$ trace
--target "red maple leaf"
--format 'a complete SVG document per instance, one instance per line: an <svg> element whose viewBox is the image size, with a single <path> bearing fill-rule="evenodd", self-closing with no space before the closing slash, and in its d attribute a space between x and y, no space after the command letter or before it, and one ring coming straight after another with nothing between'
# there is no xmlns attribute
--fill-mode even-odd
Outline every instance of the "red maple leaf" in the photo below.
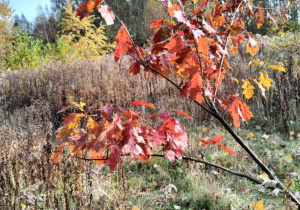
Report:
<svg viewBox="0 0 300 210"><path fill-rule="evenodd" d="M199 70L192 78L190 81L186 82L183 88L184 92L180 93L181 98L182 97L186 96L186 97L190 96L192 99L196 100L200 103L204 100L203 95L203 91L204 89L203 84L203 80L201 76Z"/></svg>
<svg viewBox="0 0 300 210"><path fill-rule="evenodd" d="M125 24L123 28L123 26L120 28L116 37L115 40L118 44L114 52L114 57L116 63L124 54L127 50L131 50L132 48L132 44L129 36L126 31L124 27L126 27Z"/></svg>
<svg viewBox="0 0 300 210"><path fill-rule="evenodd" d="M108 160L105 160L105 164L108 165L109 165L110 169L113 170L116 168L117 164L121 164L122 162L121 155L118 147L114 146L112 150L112 152L109 157Z"/></svg>

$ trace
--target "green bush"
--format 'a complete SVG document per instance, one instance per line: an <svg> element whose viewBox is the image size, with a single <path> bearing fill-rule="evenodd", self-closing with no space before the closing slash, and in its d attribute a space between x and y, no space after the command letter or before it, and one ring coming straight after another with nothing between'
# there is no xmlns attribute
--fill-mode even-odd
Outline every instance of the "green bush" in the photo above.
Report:
<svg viewBox="0 0 300 210"><path fill-rule="evenodd" d="M14 33L14 40L11 46L11 52L6 62L6 67L12 69L16 69L20 67L24 67L30 69L38 67L46 63L51 60L51 61L55 61L69 58L70 56L75 55L76 51L71 45L63 41L62 39L58 38L55 43L43 44L42 40L30 36L28 32L23 31L17 28Z"/></svg>

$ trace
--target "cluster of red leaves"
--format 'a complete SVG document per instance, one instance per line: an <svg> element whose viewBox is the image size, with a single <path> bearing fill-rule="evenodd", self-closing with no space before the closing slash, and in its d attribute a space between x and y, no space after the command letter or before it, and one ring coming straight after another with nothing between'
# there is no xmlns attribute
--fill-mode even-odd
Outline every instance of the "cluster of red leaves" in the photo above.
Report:
<svg viewBox="0 0 300 210"><path fill-rule="evenodd" d="M174 162L176 156L180 160L183 155L182 150L186 149L188 145L188 138L184 129L177 120L170 116L170 111L158 114L154 114L149 117L130 109L126 110L120 107L114 107L108 105L100 108L101 115L87 115L83 113L72 113L65 117L63 122L63 126L57 130L57 143L59 146L54 152L51 157L52 163L58 163L65 147L69 147L72 152L79 157L88 156L100 165L104 164L108 165L112 170L116 168L117 164L122 163L121 156L129 156L134 159L141 159L143 162L148 161L154 151L166 151L165 157ZM130 106L143 105L154 109L154 105L141 101L135 101ZM161 122L156 128L150 124L157 116ZM186 113L178 111L172 111L190 118ZM65 111L75 105L61 109L60 112ZM81 127L82 123L86 126Z"/></svg>
<svg viewBox="0 0 300 210"><path fill-rule="evenodd" d="M178 4L174 4L169 0L159 0L167 9L170 19L166 18L156 20L150 24L150 28L154 30L150 46L144 49L134 44L124 22L115 39L118 44L113 55L116 62L127 52L134 60L129 69L130 73L139 74L143 68L147 78L150 73L167 78L172 74L181 78L182 82L179 86L181 90L180 97L188 97L200 103L206 103L205 107L212 108L211 104L226 112L235 127L239 127L241 119L246 122L253 116L245 102L235 93L230 94L229 97L216 95L216 90L222 87L222 82L230 66L226 57L229 53L236 54L245 37L248 37L247 50L253 57L259 49L252 33L246 31L242 16L247 16L256 20L258 29L264 24L265 19L264 10L260 7L254 7L251 1L235 0L216 2L211 10L209 0L195 1L197 5L189 16L185 12L185 6L188 0L177 0ZM183 127L174 118L170 117L170 111L153 115L149 117L145 116L130 109L126 110L120 107L113 107L109 105L100 108L101 116L87 115L80 113L74 113L64 118L64 125L57 132L57 139L60 146L54 153L51 158L54 163L58 161L65 147L68 146L73 153L81 157L86 150L97 164L108 164L112 170L122 161L121 156L127 156L144 161L148 160L156 149L166 150L165 157L172 161L183 156L182 150L186 148L188 139ZM95 10L99 11L108 25L114 24L115 16L110 7L102 0L87 0L76 9L77 14L81 19L91 14ZM203 145L217 144L230 154L236 154L231 150L219 142L224 138L220 135L213 138L199 138ZM157 117L161 120L161 124L156 127L145 126ZM154 108L154 106L143 101L135 101L132 105L143 105ZM87 122L85 128L78 128L84 118ZM172 111L182 115L190 118L187 114L179 111ZM275 23L275 18L267 14L268 18ZM284 11L280 11L282 18L285 16ZM61 109L62 112L70 107Z"/></svg>
<svg viewBox="0 0 300 210"><path fill-rule="evenodd" d="M142 67L141 63L144 63L144 69L146 73L151 72L149 68L157 70L157 72L153 72L156 76L158 71L162 76L169 77L172 73L182 78L184 82L182 87L183 91L179 95L182 97L189 97L200 103L204 102L204 91L207 95L217 97L213 93L214 89L219 89L225 76L226 71L230 66L226 58L228 48L234 55L246 36L248 36L247 50L251 55L255 55L259 49L252 33L245 30L245 24L240 17L250 5L241 0L232 1L228 1L222 5L218 3L215 4L211 13L207 9L208 0L204 0L199 3L198 7L194 9L189 21L183 9L186 1L178 1L179 5L171 3L169 0L162 1L172 19L165 18L153 21L150 25L155 31L152 37L150 46L144 50L140 47L135 45L135 50L125 25L120 29L116 38L118 45L114 53L116 62L127 51L135 60L128 70L132 73L137 74L141 72ZM228 103L227 97L217 99L221 108L225 107L236 128L240 125L239 120L247 121L253 116L246 104L236 93L232 93L242 106L237 108L236 103ZM262 25L264 19L262 10L258 7L257 11L247 12L248 16L253 16ZM229 47L225 47L226 43L230 43Z"/></svg>

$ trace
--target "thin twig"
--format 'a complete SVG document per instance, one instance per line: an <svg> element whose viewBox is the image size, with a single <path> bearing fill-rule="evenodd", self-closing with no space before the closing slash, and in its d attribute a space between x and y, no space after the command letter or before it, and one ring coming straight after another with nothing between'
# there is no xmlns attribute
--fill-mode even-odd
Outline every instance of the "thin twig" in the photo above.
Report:
<svg viewBox="0 0 300 210"><path fill-rule="evenodd" d="M225 52L227 51L227 46L229 39L230 33L230 29L228 29L228 34L227 32L225 44L223 50L223 54L221 58L219 70L219 73L217 81L219 82L221 74L223 64L225 56ZM241 1L237 8L236 9L234 13L232 18L230 26L231 24L232 26L235 19L235 17L240 7L244 1ZM214 95L218 95L217 94L218 89L216 88ZM215 98L214 101L215 103Z"/></svg>

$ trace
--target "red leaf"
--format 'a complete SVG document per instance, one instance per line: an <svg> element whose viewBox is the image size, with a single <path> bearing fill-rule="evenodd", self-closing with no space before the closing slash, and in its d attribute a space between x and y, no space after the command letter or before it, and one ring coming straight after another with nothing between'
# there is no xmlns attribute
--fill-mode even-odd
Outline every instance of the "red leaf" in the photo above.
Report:
<svg viewBox="0 0 300 210"><path fill-rule="evenodd" d="M65 106L67 107L64 107L57 112L57 114L63 112L71 107L69 106Z"/></svg>
<svg viewBox="0 0 300 210"><path fill-rule="evenodd" d="M187 113L180 111L174 111L172 112L180 114L188 118L192 119L194 119L187 114Z"/></svg>
<svg viewBox="0 0 300 210"><path fill-rule="evenodd" d="M165 45L165 48L169 51L167 52L171 54L179 52L186 46L184 42L182 37L180 35L176 35L172 38L171 38L169 43Z"/></svg>
<svg viewBox="0 0 300 210"><path fill-rule="evenodd" d="M219 143L217 143L220 147L228 153L234 155L235 155L237 154L228 147L229 146L224 146L223 144Z"/></svg>
<svg viewBox="0 0 300 210"><path fill-rule="evenodd" d="M219 142L225 137L219 134L218 136L212 138L206 137L201 137L197 139L202 143L202 145L206 146L204 145L210 145L217 144L223 149L230 154L235 155L236 155L234 151L230 150L231 149L227 146L225 146Z"/></svg>
<svg viewBox="0 0 300 210"><path fill-rule="evenodd" d="M134 73L132 74L136 75L140 73L140 63L136 61L137 62L133 62L130 67L129 69L129 73Z"/></svg>
<svg viewBox="0 0 300 210"><path fill-rule="evenodd" d="M113 109L114 108L110 105L106 105L106 106L101 107L98 109L102 112L102 116L106 119L109 119L109 115L112 113Z"/></svg>
<svg viewBox="0 0 300 210"><path fill-rule="evenodd" d="M245 37L245 35L243 34L241 34L237 36L235 42L238 47L240 46L240 43L242 43Z"/></svg>
<svg viewBox="0 0 300 210"><path fill-rule="evenodd" d="M131 106L139 105L143 105L151 108L155 108L153 104L149 103L147 103L143 100L140 101L136 100L135 101L131 103Z"/></svg>
<svg viewBox="0 0 300 210"><path fill-rule="evenodd" d="M124 55L127 50L127 43L125 42L120 42L117 46L114 52L114 56L115 62L119 62L117 61Z"/></svg>
<svg viewBox="0 0 300 210"><path fill-rule="evenodd" d="M175 161L175 152L171 151L173 150L168 150L170 151L166 152L164 156L166 156L164 157L168 159L172 162Z"/></svg>
<svg viewBox="0 0 300 210"><path fill-rule="evenodd" d="M220 143L220 141L225 137L219 134L218 136L212 138L206 137L201 137L197 139L200 141L201 141L202 145L210 145Z"/></svg>
<svg viewBox="0 0 300 210"><path fill-rule="evenodd" d="M122 160L120 154L119 149L118 147L114 147L112 152L109 157L108 160L105 160L105 164L109 165L110 169L113 170L116 168L117 164L121 164L122 162Z"/></svg>
<svg viewBox="0 0 300 210"><path fill-rule="evenodd" d="M181 98L182 97L186 96L186 97L190 96L192 99L197 100L200 104L204 100L203 96L203 92L204 88L202 82L203 84L203 81L199 71L198 71L192 78L190 81L186 82L183 88L184 92L180 93Z"/></svg>
<svg viewBox="0 0 300 210"><path fill-rule="evenodd" d="M131 41L129 36L124 28L125 26L124 27L122 26L119 30L117 35L115 39L115 40L118 44L115 50L114 55L115 62L116 62L123 56L126 51L131 49Z"/></svg>
<svg viewBox="0 0 300 210"><path fill-rule="evenodd" d="M114 23L115 17L112 11L111 7L110 7L106 5L101 5L101 6L98 11L102 14L101 15L105 20L107 25L112 25Z"/></svg>
<svg viewBox="0 0 300 210"><path fill-rule="evenodd" d="M107 126L106 130L102 132L100 136L98 138L100 144L105 144L101 146L108 146L113 145L119 142L122 131L125 128L123 128L121 119L122 115L118 113L113 116L113 122L109 123ZM99 151L95 148L94 149L95 151Z"/></svg>

